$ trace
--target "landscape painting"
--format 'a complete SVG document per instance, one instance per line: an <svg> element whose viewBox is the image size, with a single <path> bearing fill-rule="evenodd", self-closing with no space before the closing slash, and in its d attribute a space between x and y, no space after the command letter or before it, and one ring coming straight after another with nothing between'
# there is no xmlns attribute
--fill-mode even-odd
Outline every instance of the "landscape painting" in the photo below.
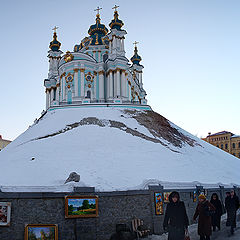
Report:
<svg viewBox="0 0 240 240"><path fill-rule="evenodd" d="M10 222L11 208L11 203L9 202L0 202L0 226L10 226Z"/></svg>
<svg viewBox="0 0 240 240"><path fill-rule="evenodd" d="M67 196L65 199L65 217L68 218L72 218L91 217L97 217L98 215L98 197L96 196Z"/></svg>
<svg viewBox="0 0 240 240"><path fill-rule="evenodd" d="M163 193L155 193L155 214L158 215L163 215Z"/></svg>
<svg viewBox="0 0 240 240"><path fill-rule="evenodd" d="M29 224L25 226L25 240L57 240L58 238L58 232L57 225L55 224L49 224L43 225L41 224L37 225L33 224Z"/></svg>

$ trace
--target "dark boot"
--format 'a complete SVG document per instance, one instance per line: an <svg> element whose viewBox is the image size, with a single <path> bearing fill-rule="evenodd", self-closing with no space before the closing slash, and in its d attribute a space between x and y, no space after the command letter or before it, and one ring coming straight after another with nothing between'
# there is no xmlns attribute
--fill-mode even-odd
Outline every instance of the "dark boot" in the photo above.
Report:
<svg viewBox="0 0 240 240"><path fill-rule="evenodd" d="M231 227L231 235L235 234L234 233L234 227Z"/></svg>
<svg viewBox="0 0 240 240"><path fill-rule="evenodd" d="M206 236L200 236L200 240L206 240L205 237Z"/></svg>
<svg viewBox="0 0 240 240"><path fill-rule="evenodd" d="M206 236L205 240L210 240L210 236Z"/></svg>

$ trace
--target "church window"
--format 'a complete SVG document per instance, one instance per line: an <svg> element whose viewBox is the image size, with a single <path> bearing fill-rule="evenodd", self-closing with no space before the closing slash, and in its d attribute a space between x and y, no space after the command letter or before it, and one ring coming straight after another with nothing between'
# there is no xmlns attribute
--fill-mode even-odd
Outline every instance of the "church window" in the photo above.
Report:
<svg viewBox="0 0 240 240"><path fill-rule="evenodd" d="M225 149L228 149L228 144L225 144Z"/></svg>
<svg viewBox="0 0 240 240"><path fill-rule="evenodd" d="M235 143L233 143L232 146L235 150Z"/></svg>
<svg viewBox="0 0 240 240"><path fill-rule="evenodd" d="M88 89L86 98L91 98L91 91L89 90Z"/></svg>
<svg viewBox="0 0 240 240"><path fill-rule="evenodd" d="M53 100L56 100L56 89L54 89L53 92Z"/></svg>
<svg viewBox="0 0 240 240"><path fill-rule="evenodd" d="M240 148L240 141L238 144L238 148Z"/></svg>

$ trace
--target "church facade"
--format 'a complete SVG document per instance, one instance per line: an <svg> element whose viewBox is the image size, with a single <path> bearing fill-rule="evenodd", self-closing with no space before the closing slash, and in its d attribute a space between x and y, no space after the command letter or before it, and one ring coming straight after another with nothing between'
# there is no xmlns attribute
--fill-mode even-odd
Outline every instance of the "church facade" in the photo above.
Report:
<svg viewBox="0 0 240 240"><path fill-rule="evenodd" d="M141 58L138 54L138 50L135 42L134 56L131 59L131 65L125 55L124 40L127 32L121 28L125 25L119 18L117 7L115 5L114 18L109 24L110 29L109 32L105 25L101 23L99 9L97 9L96 21L95 25L91 25L88 31L89 36L85 37L80 43L74 46L73 52L66 52L64 55L60 48L61 44L57 39L56 26L54 30L53 39L50 43L48 55L49 61L49 68L48 79L44 79L44 85L46 89L46 109L58 106L92 104L122 104L147 105L146 92L143 88L142 71L144 67L140 64Z"/></svg>

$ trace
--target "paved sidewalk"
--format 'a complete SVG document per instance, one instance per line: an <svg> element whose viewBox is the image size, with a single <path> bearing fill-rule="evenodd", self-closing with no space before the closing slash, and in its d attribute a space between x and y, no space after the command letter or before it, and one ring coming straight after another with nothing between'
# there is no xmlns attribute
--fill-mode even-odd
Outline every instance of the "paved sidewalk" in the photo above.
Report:
<svg viewBox="0 0 240 240"><path fill-rule="evenodd" d="M234 235L230 235L230 228L228 227L226 227L226 214L222 216L221 227L221 231L219 231L213 232L212 237L211 235L211 240L234 240L240 240L240 212L238 213L237 222L237 227ZM199 236L197 233L197 224L193 224L189 226L190 239L193 240L199 240ZM152 240L167 240L168 238L167 234L162 234L164 235L152 235L147 239Z"/></svg>

